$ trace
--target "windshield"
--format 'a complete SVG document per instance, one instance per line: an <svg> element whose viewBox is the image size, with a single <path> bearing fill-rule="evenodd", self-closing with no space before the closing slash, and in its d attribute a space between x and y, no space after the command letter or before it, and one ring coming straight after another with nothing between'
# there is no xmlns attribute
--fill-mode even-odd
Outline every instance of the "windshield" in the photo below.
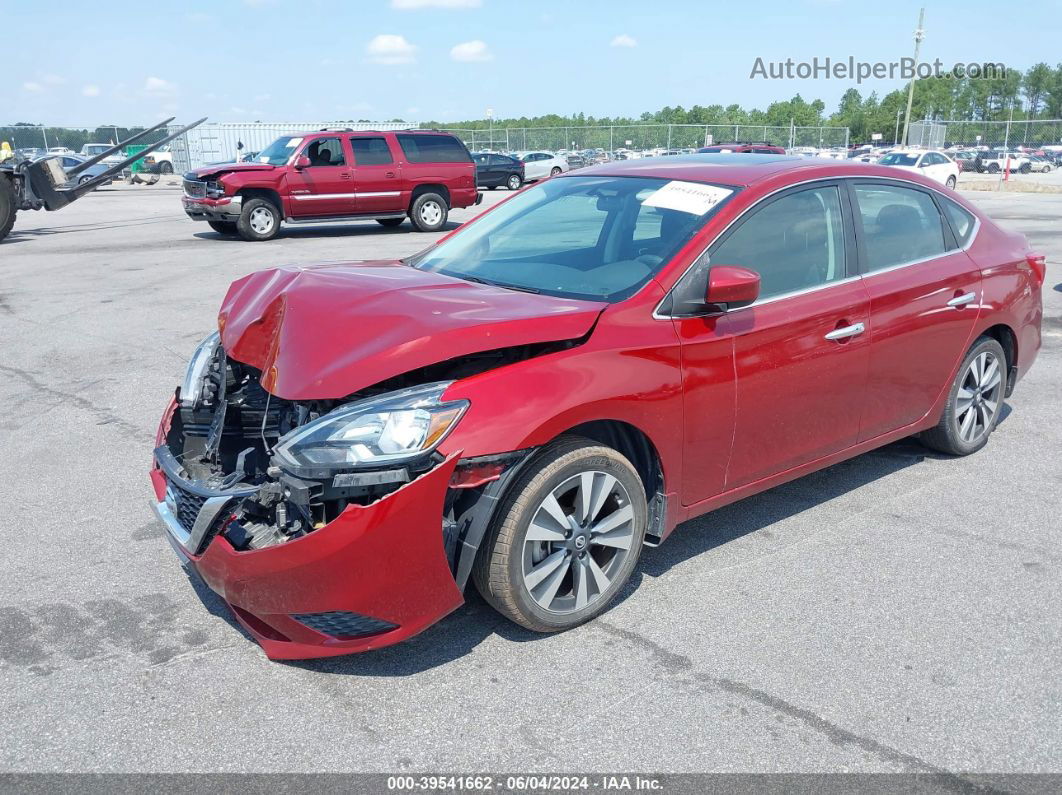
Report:
<svg viewBox="0 0 1062 795"><path fill-rule="evenodd" d="M411 266L477 282L576 299L616 302L629 297L648 282L734 192L734 188L699 183L640 177L567 177L553 179L527 189L444 242L407 261Z"/></svg>
<svg viewBox="0 0 1062 795"><path fill-rule="evenodd" d="M265 149L258 154L256 161L260 163L264 163L272 165L285 165L291 156L302 141L302 137L282 136L276 140Z"/></svg>
<svg viewBox="0 0 1062 795"><path fill-rule="evenodd" d="M918 155L901 153L891 153L886 155L879 160L879 164L890 166L913 166L917 163Z"/></svg>

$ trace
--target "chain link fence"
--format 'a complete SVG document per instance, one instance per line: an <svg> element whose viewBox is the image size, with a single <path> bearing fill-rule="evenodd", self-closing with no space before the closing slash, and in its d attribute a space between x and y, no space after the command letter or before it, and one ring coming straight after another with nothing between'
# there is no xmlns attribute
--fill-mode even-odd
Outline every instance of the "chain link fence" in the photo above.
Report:
<svg viewBox="0 0 1062 795"><path fill-rule="evenodd" d="M1062 119L1035 120L993 121L939 120L929 120L912 124L908 140L911 145L920 145L928 147L955 146L974 147L978 146L1015 148L1020 147L1062 146Z"/></svg>
<svg viewBox="0 0 1062 795"><path fill-rule="evenodd" d="M765 142L787 148L800 147L830 148L848 146L850 130L846 127L815 127L748 125L639 124L635 125L548 127L491 127L479 129L457 128L443 128L464 141L471 151L580 150L608 150L627 149L639 151L691 149L713 144L743 141Z"/></svg>

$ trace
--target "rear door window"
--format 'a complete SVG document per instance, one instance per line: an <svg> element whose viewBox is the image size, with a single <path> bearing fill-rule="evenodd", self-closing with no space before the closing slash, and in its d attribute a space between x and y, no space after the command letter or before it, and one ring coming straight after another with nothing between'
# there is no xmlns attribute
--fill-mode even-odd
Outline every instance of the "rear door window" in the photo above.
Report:
<svg viewBox="0 0 1062 795"><path fill-rule="evenodd" d="M862 223L867 253L867 270L873 271L943 255L945 248L942 220L933 199L923 191L894 185L874 184L856 184L854 188Z"/></svg>
<svg viewBox="0 0 1062 795"><path fill-rule="evenodd" d="M941 197L939 200L950 223L956 239L960 248L965 247L972 237L975 224L975 217L965 209L949 199Z"/></svg>
<svg viewBox="0 0 1062 795"><path fill-rule="evenodd" d="M455 137L448 135L405 134L399 133L396 137L408 162L413 163L436 163L471 162L470 156L466 148Z"/></svg>
<svg viewBox="0 0 1062 795"><path fill-rule="evenodd" d="M393 158L386 141L383 137L352 137L351 142L356 165L370 165L389 164L393 163Z"/></svg>

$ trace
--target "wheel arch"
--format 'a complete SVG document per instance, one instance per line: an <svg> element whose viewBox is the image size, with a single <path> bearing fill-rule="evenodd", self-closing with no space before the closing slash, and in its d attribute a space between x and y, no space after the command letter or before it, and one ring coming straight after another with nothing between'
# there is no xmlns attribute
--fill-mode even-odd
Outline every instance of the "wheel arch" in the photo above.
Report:
<svg viewBox="0 0 1062 795"><path fill-rule="evenodd" d="M243 187L238 190L237 194L247 200L255 198L263 198L276 206L282 218L285 214L283 202L278 191L272 188L256 187Z"/></svg>
<svg viewBox="0 0 1062 795"><path fill-rule="evenodd" d="M1018 346L1017 337L1013 329L1005 323L998 323L983 330L979 336L986 336L996 340L1002 347L1006 358L1008 379L1005 396L1009 397L1012 393L1015 385L1018 357Z"/></svg>
<svg viewBox="0 0 1062 795"><path fill-rule="evenodd" d="M436 193L442 197L446 202L448 209L452 209L452 204L450 191L445 185L436 183L417 184L411 193L409 203L407 210L411 212L413 204L420 196L426 193Z"/></svg>

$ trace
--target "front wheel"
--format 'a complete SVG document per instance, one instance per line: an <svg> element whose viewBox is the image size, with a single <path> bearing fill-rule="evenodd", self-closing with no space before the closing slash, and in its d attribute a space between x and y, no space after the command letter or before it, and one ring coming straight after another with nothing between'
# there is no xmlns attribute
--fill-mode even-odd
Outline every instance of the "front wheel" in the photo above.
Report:
<svg viewBox="0 0 1062 795"><path fill-rule="evenodd" d="M556 176L560 174L562 170L560 167L553 167L550 172L550 176L552 177Z"/></svg>
<svg viewBox="0 0 1062 795"><path fill-rule="evenodd" d="M923 433L920 439L930 448L952 455L968 455L982 448L998 422L1007 385L1008 370L1005 354L999 342L991 337L981 337L968 352L951 387L947 405L937 426Z"/></svg>
<svg viewBox="0 0 1062 795"><path fill-rule="evenodd" d="M448 215L448 207L446 201L436 193L423 193L413 202L409 215L411 220L417 230L423 232L437 232L445 225Z"/></svg>
<svg viewBox="0 0 1062 795"><path fill-rule="evenodd" d="M1028 163L1020 165L1019 172L1023 174L1029 174L1031 171L1031 165Z"/></svg>
<svg viewBox="0 0 1062 795"><path fill-rule="evenodd" d="M237 230L243 239L257 242L269 240L275 237L278 233L281 221L280 213L276 206L267 200L258 197L244 203L241 214L237 223Z"/></svg>
<svg viewBox="0 0 1062 795"><path fill-rule="evenodd" d="M562 437L541 450L506 492L476 563L474 575L478 590L492 606L512 621L537 632L563 631L590 620L605 610L630 577L638 561L647 526L647 503L641 479L630 462L615 450L578 436Z"/></svg>
<svg viewBox="0 0 1062 795"><path fill-rule="evenodd" d="M994 164L989 165L987 169L988 173L995 174L999 172L1001 168L997 164L993 163Z"/></svg>
<svg viewBox="0 0 1062 795"><path fill-rule="evenodd" d="M173 173L173 165L168 161L162 161L159 165L159 172L164 175L168 175Z"/></svg>
<svg viewBox="0 0 1062 795"><path fill-rule="evenodd" d="M957 178L953 175L948 177L945 184L950 189L955 189L957 182Z"/></svg>
<svg viewBox="0 0 1062 795"><path fill-rule="evenodd" d="M522 185L522 180L519 174L511 174L508 178L506 184L508 190L513 191L519 190Z"/></svg>
<svg viewBox="0 0 1062 795"><path fill-rule="evenodd" d="M13 226L17 210L17 198L13 181L4 174L0 172L0 240L4 239L8 234Z"/></svg>

